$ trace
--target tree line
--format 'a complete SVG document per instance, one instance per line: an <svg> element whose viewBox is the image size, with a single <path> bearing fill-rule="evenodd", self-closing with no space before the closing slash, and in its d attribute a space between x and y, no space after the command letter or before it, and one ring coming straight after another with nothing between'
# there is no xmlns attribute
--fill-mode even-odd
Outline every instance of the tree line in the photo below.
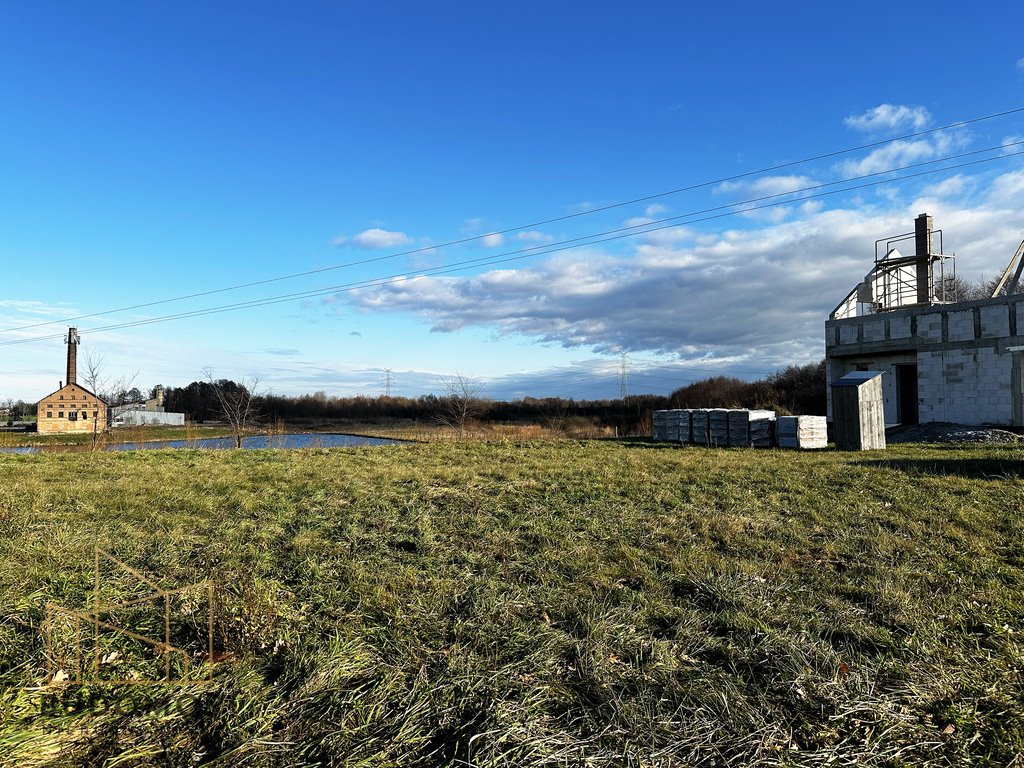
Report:
<svg viewBox="0 0 1024 768"><path fill-rule="evenodd" d="M397 396L330 396L322 391L292 397L259 392L255 386L223 378L194 381L183 387L164 387L164 404L166 411L181 412L192 422L237 420L242 403L248 420L267 423L311 421L334 422L369 422L390 420L440 422L459 429L473 421L497 423L535 422L556 429L587 424L632 431L644 423L654 409L710 407L765 408L792 414L824 415L826 406L825 360L818 363L788 367L760 380L748 381L726 376L709 377L676 389L669 395L641 394L620 398L585 400L556 397L526 397L511 401L488 400L480 395L480 388L461 376L447 380L438 393L413 398ZM14 421L34 417L37 404L9 399L0 403L7 420ZM113 401L143 400L143 392L131 387ZM149 390L149 397L155 396L155 386Z"/></svg>
<svg viewBox="0 0 1024 768"><path fill-rule="evenodd" d="M184 412L191 421L225 420L225 402L251 402L251 416L265 423L311 421L334 422L370 422L390 420L441 422L458 429L474 421L496 423L532 422L555 428L584 423L618 429L624 433L637 430L655 409L709 407L768 408L782 413L824 415L826 405L825 360L818 363L788 367L762 379L750 382L726 376L711 377L680 387L669 395L639 394L622 398L590 400L554 397L541 398L527 397L511 401L488 400L480 395L480 388L461 376L446 381L439 393L416 397L386 396L329 396L323 391L295 396L260 393L252 386L226 379L195 381L184 387L165 387L163 400L168 411Z"/></svg>

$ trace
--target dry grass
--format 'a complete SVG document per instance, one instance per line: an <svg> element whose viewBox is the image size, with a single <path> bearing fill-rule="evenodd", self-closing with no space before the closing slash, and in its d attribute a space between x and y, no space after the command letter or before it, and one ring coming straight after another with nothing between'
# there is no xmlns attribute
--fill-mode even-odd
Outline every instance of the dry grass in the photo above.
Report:
<svg viewBox="0 0 1024 768"><path fill-rule="evenodd" d="M374 423L370 424L352 423L319 427L320 431L333 431L427 443L438 442L521 441L575 439L579 440L611 438L616 436L613 428L593 424L583 419L555 427L534 423L512 424L473 422L461 430L435 423L398 421L391 423Z"/></svg>
<svg viewBox="0 0 1024 768"><path fill-rule="evenodd" d="M1024 751L1024 600L1024 453L1012 446L963 449L904 446L873 454L684 449L634 442L502 439L368 449L244 452L181 451L0 457L0 764L23 766L368 766L1011 765ZM46 685L41 625L47 600L80 607L90 598L94 543L174 586L213 574L224 597L216 621L217 643L235 659L218 665L214 685L182 689ZM184 645L199 636L186 620L174 629Z"/></svg>

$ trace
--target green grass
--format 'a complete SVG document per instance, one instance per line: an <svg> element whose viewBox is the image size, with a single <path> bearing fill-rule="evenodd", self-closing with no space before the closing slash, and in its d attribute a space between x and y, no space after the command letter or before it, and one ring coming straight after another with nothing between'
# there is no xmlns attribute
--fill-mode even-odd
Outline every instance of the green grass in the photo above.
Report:
<svg viewBox="0 0 1024 768"><path fill-rule="evenodd" d="M508 441L292 452L180 451L0 456L0 766L362 766L1007 765L1024 757L1024 451L1011 445L968 449L904 446L866 454L680 449L639 442ZM222 596L214 636L234 658L218 664L213 684L179 687L46 685L42 624L47 600L80 609L91 596L95 544L173 587L212 575ZM175 640L199 648L202 621L175 623ZM155 617L141 613L134 617L147 628Z"/></svg>

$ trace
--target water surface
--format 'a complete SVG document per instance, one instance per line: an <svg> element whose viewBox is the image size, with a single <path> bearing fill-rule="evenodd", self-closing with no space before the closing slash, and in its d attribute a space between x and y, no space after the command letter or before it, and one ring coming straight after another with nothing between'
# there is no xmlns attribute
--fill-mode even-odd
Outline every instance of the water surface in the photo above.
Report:
<svg viewBox="0 0 1024 768"><path fill-rule="evenodd" d="M272 448L289 449L353 447L387 445L401 443L396 440L335 433L297 433L277 435L254 435L243 438L242 450L256 450ZM101 450L114 451L165 449L222 449L235 447L234 437L208 437L185 440L178 440L108 443L101 446ZM92 450L92 446L87 444L73 445L41 445L0 448L1 453L32 454L50 452L79 452Z"/></svg>

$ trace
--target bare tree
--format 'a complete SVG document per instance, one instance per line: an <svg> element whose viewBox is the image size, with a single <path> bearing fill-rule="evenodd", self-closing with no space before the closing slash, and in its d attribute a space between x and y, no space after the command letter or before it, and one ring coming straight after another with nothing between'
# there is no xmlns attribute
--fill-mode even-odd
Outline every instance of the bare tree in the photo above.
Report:
<svg viewBox="0 0 1024 768"><path fill-rule="evenodd" d="M469 423L481 413L483 407L482 388L477 382L461 374L457 373L450 377L443 379L440 384L441 394L437 402L437 418L443 424L457 430L461 434Z"/></svg>
<svg viewBox="0 0 1024 768"><path fill-rule="evenodd" d="M128 401L129 393L134 387L135 380L138 376L138 371L130 375L124 375L117 377L107 374L105 370L105 357L87 352L82 379L85 387L111 407L122 405Z"/></svg>
<svg viewBox="0 0 1024 768"><path fill-rule="evenodd" d="M219 415L231 428L236 448L241 448L245 434L249 431L260 416L259 409L255 401L259 379L254 377L247 381L236 383L225 379L215 380L210 369L204 371L208 383L215 393L219 406Z"/></svg>
<svg viewBox="0 0 1024 768"><path fill-rule="evenodd" d="M990 298L1003 275L1001 273L997 273L988 278L982 278L979 282L984 294L981 298ZM1000 289L998 296L1004 296L1008 295L1009 284L1011 280L1009 277L1006 282ZM1024 282L1018 282L1013 291L1014 294L1024 293Z"/></svg>
<svg viewBox="0 0 1024 768"><path fill-rule="evenodd" d="M541 407L541 419L544 426L549 429L556 432L565 432L568 425L570 413L567 401L559 397L545 399Z"/></svg>
<svg viewBox="0 0 1024 768"><path fill-rule="evenodd" d="M970 301L991 298L1001 276L997 274L987 277L981 277L976 281L972 282L959 277L947 277L941 286L944 290L945 300L951 302ZM1024 286L1019 285L1015 287L1014 293L1024 292ZM1004 285L1000 291L999 295L1006 295L1008 285Z"/></svg>

